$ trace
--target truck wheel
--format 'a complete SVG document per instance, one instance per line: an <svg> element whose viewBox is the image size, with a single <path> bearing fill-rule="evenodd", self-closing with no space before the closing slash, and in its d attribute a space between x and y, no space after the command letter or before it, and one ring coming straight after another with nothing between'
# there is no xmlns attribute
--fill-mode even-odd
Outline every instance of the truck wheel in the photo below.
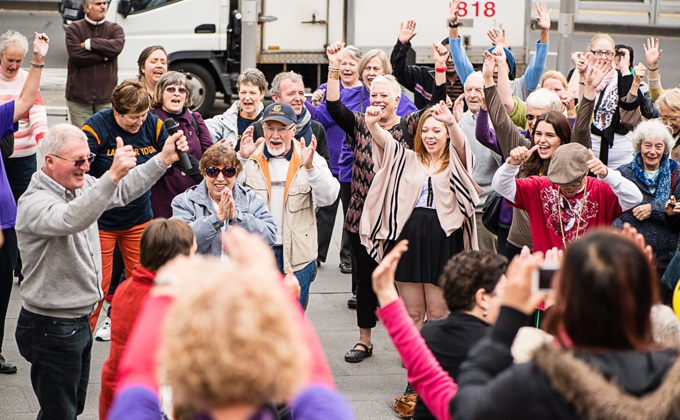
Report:
<svg viewBox="0 0 680 420"><path fill-rule="evenodd" d="M211 75L205 68L200 65L192 63L181 62L171 66L172 70L180 71L187 76L187 83L192 93L191 99L192 105L192 110L206 116L213 106L215 100L216 88L215 83Z"/></svg>

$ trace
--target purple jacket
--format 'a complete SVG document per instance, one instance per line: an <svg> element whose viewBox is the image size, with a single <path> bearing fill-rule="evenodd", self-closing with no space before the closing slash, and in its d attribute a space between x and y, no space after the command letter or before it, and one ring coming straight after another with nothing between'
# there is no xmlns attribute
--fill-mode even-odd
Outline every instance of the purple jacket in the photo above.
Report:
<svg viewBox="0 0 680 420"><path fill-rule="evenodd" d="M196 185L192 178L176 168L172 166L152 188L151 201L154 217L172 218L172 213L171 202L175 196L184 192L190 187ZM193 111L196 126L198 127L199 133L197 133L192 122L192 112L185 108L183 113L178 120L179 128L187 138L189 146L189 153L199 160L200 160L206 149L213 145L210 133L200 114ZM151 110L163 121L173 118L161 108Z"/></svg>
<svg viewBox="0 0 680 420"><path fill-rule="evenodd" d="M326 107L326 94L319 106L314 107L310 100L304 103L311 115L312 119L322 124L326 132L328 147L330 158L330 169L332 174L337 176L339 172L338 159L339 161L342 146L344 142L345 133L335 122L331 117ZM318 87L318 89L327 89L327 84L325 83ZM340 87L341 92L345 89L341 82Z"/></svg>
<svg viewBox="0 0 680 420"><path fill-rule="evenodd" d="M15 227L17 208L8 180L2 160L0 158L0 229L7 229ZM18 129L18 124L13 122L14 112L14 100L0 105L0 139L12 133Z"/></svg>

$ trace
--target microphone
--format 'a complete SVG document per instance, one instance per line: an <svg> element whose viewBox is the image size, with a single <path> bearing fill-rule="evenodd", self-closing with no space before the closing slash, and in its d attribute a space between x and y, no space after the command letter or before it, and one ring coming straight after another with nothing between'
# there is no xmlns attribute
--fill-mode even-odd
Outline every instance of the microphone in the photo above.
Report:
<svg viewBox="0 0 680 420"><path fill-rule="evenodd" d="M180 166L185 172L191 170L192 166L188 157L187 152L176 150L179 157L179 162ZM164 125L170 136L171 136L177 132L179 128L178 122L171 118L164 121Z"/></svg>

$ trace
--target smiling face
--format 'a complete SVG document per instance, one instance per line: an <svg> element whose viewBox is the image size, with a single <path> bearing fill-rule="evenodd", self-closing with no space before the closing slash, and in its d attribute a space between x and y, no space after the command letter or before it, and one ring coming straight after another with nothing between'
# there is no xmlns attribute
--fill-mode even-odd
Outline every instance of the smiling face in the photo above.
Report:
<svg viewBox="0 0 680 420"><path fill-rule="evenodd" d="M280 94L272 94L272 98L276 102L281 102L290 105L294 110L297 116L301 114L304 107L304 102L306 101L304 88L304 84L301 82L286 78L288 79L282 79L279 85Z"/></svg>
<svg viewBox="0 0 680 420"><path fill-rule="evenodd" d="M212 178L206 175L204 178L206 182L206 186L208 190L210 196L214 201L219 202L221 199L222 194L224 190L232 190L236 181L236 176L230 177L226 177L222 172L223 166L213 166L219 169L218 177Z"/></svg>
<svg viewBox="0 0 680 420"><path fill-rule="evenodd" d="M482 103L484 100L484 86L483 77L477 73L473 73L466 81L464 90L465 100L471 112L476 115L481 107Z"/></svg>
<svg viewBox="0 0 680 420"><path fill-rule="evenodd" d="M536 128L533 140L535 144L539 145L538 154L544 160L550 159L557 148L561 143L560 139L557 135L554 128L551 124L544 121L540 121Z"/></svg>
<svg viewBox="0 0 680 420"><path fill-rule="evenodd" d="M382 61L377 55L368 61L361 75L361 77L366 87L370 91L371 89L372 81L378 76L384 74L384 66Z"/></svg>
<svg viewBox="0 0 680 420"><path fill-rule="evenodd" d="M442 122L436 120L434 117L430 116L424 122L421 129L421 140L425 149L434 160L438 159L442 154L448 143L448 130Z"/></svg>
<svg viewBox="0 0 680 420"><path fill-rule="evenodd" d="M677 112L665 105L660 105L659 108L660 113L662 122L670 128L674 136L680 133L680 112Z"/></svg>
<svg viewBox="0 0 680 420"><path fill-rule="evenodd" d="M261 92L258 86L248 83L240 83L238 92L240 105L241 105L241 111L244 117L249 118L254 118L258 112L259 105L264 97L264 92Z"/></svg>
<svg viewBox="0 0 680 420"><path fill-rule="evenodd" d="M148 114L148 111L137 113L121 114L114 110L114 118L116 122L121 128L129 133L134 134L138 132L146 119Z"/></svg>
<svg viewBox="0 0 680 420"><path fill-rule="evenodd" d="M24 59L25 54L25 50L15 43L5 49L4 55L0 59L0 68L4 76L11 79L15 77L18 73Z"/></svg>
<svg viewBox="0 0 680 420"><path fill-rule="evenodd" d="M663 139L653 139L644 138L640 145L640 153L642 158L644 169L648 171L654 171L659 169L662 158L664 154L666 145Z"/></svg>
<svg viewBox="0 0 680 420"><path fill-rule="evenodd" d="M395 98L392 93L388 84L381 82L373 84L370 90L370 105L379 107L383 109L383 117L381 118L381 122L387 122L393 119L396 114L397 107L399 102L399 97Z"/></svg>
<svg viewBox="0 0 680 420"><path fill-rule="evenodd" d="M359 78L358 69L358 61L353 58L348 52L342 58L340 65L340 78L342 83L344 87L352 87L356 86Z"/></svg>
<svg viewBox="0 0 680 420"><path fill-rule="evenodd" d="M167 85L163 92L162 107L166 112L173 114L177 114L181 113L184 107L188 93L186 87L186 86L179 84Z"/></svg>
<svg viewBox="0 0 680 420"><path fill-rule="evenodd" d="M147 84L154 88L160 79L167 71L167 56L164 51L159 49L152 52L146 60L142 69L143 74Z"/></svg>
<svg viewBox="0 0 680 420"><path fill-rule="evenodd" d="M45 158L44 172L55 181L66 189L72 191L83 187L85 175L90 168L90 164L88 158L90 154L90 150L87 142L81 139L68 140L66 146L66 150L59 153L60 158L48 153ZM75 166L73 161L85 158L85 162L79 167Z"/></svg>
<svg viewBox="0 0 680 420"><path fill-rule="evenodd" d="M290 150L292 139L295 133L295 123L288 126L281 122L271 120L273 121L265 121L263 125L265 136L265 144L269 152L273 156L280 156L285 154Z"/></svg>

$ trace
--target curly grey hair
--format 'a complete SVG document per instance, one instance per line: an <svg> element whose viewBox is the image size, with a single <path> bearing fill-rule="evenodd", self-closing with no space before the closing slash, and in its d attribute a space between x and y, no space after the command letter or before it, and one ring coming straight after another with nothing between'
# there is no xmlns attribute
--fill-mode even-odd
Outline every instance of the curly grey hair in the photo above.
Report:
<svg viewBox="0 0 680 420"><path fill-rule="evenodd" d="M673 147L674 141L668 127L667 127L658 119L654 119L652 120L644 121L637 125L632 134L632 144L635 153L639 153L641 149L641 144L644 139L663 140L665 144L664 154L669 154Z"/></svg>
<svg viewBox="0 0 680 420"><path fill-rule="evenodd" d="M17 45L24 50L24 57L28 49L28 41L26 37L18 31L10 29L4 33L0 37L0 57L3 57L7 48L8 48L15 44L19 44Z"/></svg>

